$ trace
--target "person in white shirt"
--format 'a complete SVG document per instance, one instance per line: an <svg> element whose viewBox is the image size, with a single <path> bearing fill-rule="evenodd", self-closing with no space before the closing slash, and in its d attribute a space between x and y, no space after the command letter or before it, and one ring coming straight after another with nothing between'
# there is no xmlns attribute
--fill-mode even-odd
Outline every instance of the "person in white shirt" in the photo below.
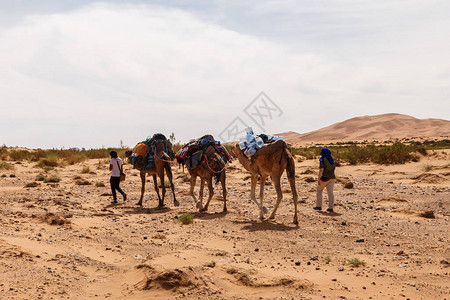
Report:
<svg viewBox="0 0 450 300"><path fill-rule="evenodd" d="M111 172L110 182L112 194L113 196L113 204L117 204L117 198L116 189L123 196L123 200L126 201L127 197L126 193L120 188L120 176L123 166L123 162L118 156L117 152L115 151L111 151L110 154L111 157L109 169Z"/></svg>

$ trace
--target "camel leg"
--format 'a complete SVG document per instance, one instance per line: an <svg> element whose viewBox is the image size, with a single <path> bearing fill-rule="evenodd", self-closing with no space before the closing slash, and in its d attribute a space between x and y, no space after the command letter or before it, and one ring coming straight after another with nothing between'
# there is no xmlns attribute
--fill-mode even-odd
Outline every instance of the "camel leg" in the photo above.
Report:
<svg viewBox="0 0 450 300"><path fill-rule="evenodd" d="M175 191L174 192L173 176L172 174L170 165L169 164L166 168L167 176L170 183L171 190L174 198L174 206L178 206L180 205L179 201L176 200Z"/></svg>
<svg viewBox="0 0 450 300"><path fill-rule="evenodd" d="M197 175L193 174L191 174L190 183L190 189L189 194L193 199L196 204L197 202L197 198L195 197L194 190L196 183L196 181Z"/></svg>
<svg viewBox="0 0 450 300"><path fill-rule="evenodd" d="M224 170L223 173L222 172L220 180L221 182L223 195L223 199L224 203L223 212L227 212L227 198L226 181L226 174Z"/></svg>
<svg viewBox="0 0 450 300"><path fill-rule="evenodd" d="M206 204L202 210L203 211L207 211L209 204L214 194L214 191L212 181L212 177L210 177L207 182L208 183L208 187L209 193L208 199Z"/></svg>
<svg viewBox="0 0 450 300"><path fill-rule="evenodd" d="M267 207L263 206L264 195L265 181L266 183L267 176L261 176L260 181L260 204L262 208L264 213L268 213L268 211Z"/></svg>
<svg viewBox="0 0 450 300"><path fill-rule="evenodd" d="M257 174L252 174L251 177L251 192L250 196L253 202L254 201L258 207L260 211L259 213L260 217L260 219L264 219L264 207L262 206L262 202L261 204L256 200L256 196L255 194L257 182L258 176ZM266 209L267 211L267 208Z"/></svg>
<svg viewBox="0 0 450 300"><path fill-rule="evenodd" d="M200 177L200 183L199 198L198 203L197 201L196 206L199 210L200 211L202 211L203 207L203 202L204 188L205 182L204 178Z"/></svg>
<svg viewBox="0 0 450 300"><path fill-rule="evenodd" d="M157 194L158 200L159 203L161 201L161 197L160 196L158 184L157 182L157 178L156 174L153 174L152 176L153 178L154 188Z"/></svg>
<svg viewBox="0 0 450 300"><path fill-rule="evenodd" d="M294 208L295 208L293 224L298 224L297 209L298 200L298 196L295 184L295 177L291 178L288 178L290 184L292 195L293 193Z"/></svg>
<svg viewBox="0 0 450 300"><path fill-rule="evenodd" d="M159 200L158 208L163 208L164 206L164 202L166 191L164 179L164 169L163 167L160 171L159 169L158 176L159 177L162 187L162 198L160 199Z"/></svg>
<svg viewBox="0 0 450 300"><path fill-rule="evenodd" d="M280 184L281 175L280 177L273 179L275 178L271 177L273 181L274 185L277 195L277 201L272 213L269 218L270 219L274 219L276 212L281 201L283 197L281 189L281 182Z"/></svg>
<svg viewBox="0 0 450 300"><path fill-rule="evenodd" d="M141 194L140 199L136 205L142 206L142 203L145 191L145 181L146 173L144 171L140 171L141 185Z"/></svg>

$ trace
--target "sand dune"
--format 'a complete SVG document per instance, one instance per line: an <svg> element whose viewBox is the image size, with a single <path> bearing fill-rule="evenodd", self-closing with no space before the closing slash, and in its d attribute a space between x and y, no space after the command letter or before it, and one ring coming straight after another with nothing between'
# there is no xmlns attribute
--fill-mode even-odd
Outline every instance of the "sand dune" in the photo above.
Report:
<svg viewBox="0 0 450 300"><path fill-rule="evenodd" d="M316 142L357 141L362 141L366 140L371 141L375 140L382 141L387 139L418 138L441 138L450 136L450 121L439 119L418 119L411 116L391 113L392 114L386 114L371 116L365 116L349 119L345 121L328 126L324 128L307 133L301 134L292 131L278 134L285 136L286 140L293 144L298 144Z"/></svg>

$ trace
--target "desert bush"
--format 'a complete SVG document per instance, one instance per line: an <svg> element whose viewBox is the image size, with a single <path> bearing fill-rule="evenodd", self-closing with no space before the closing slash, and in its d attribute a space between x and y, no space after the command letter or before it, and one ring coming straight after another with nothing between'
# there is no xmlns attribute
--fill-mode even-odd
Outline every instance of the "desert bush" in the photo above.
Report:
<svg viewBox="0 0 450 300"><path fill-rule="evenodd" d="M105 184L102 182L96 182L95 185L97 187L105 187Z"/></svg>
<svg viewBox="0 0 450 300"><path fill-rule="evenodd" d="M15 161L30 160L31 156L32 158L32 154L30 151L26 150L13 150L8 152L8 155L10 159Z"/></svg>
<svg viewBox="0 0 450 300"><path fill-rule="evenodd" d="M27 188L36 187L40 185L40 183L35 182L32 182L28 183L23 187Z"/></svg>
<svg viewBox="0 0 450 300"><path fill-rule="evenodd" d="M43 158L39 160L39 161L36 165L36 167L44 168L45 167L52 167L50 168L56 167L58 166L57 157L52 156L52 157L47 158Z"/></svg>
<svg viewBox="0 0 450 300"><path fill-rule="evenodd" d="M306 178L305 176L304 181L309 183L312 182L316 182L316 179L314 177L310 176L307 177Z"/></svg>
<svg viewBox="0 0 450 300"><path fill-rule="evenodd" d="M347 262L353 267L357 267L366 265L366 262L361 260L357 258L352 258L354 259L347 259Z"/></svg>
<svg viewBox="0 0 450 300"><path fill-rule="evenodd" d="M433 169L433 165L427 163L423 165L422 169L424 172L428 172L432 170Z"/></svg>
<svg viewBox="0 0 450 300"><path fill-rule="evenodd" d="M401 143L397 142L390 146L381 146L377 148L374 148L373 153L371 153L372 156L371 161L378 164L403 164L409 161L411 161L412 157L411 152L412 149L406 145Z"/></svg>
<svg viewBox="0 0 450 300"><path fill-rule="evenodd" d="M59 177L55 176L50 176L52 177L48 177L44 178L44 183L55 183L60 182L61 179Z"/></svg>
<svg viewBox="0 0 450 300"><path fill-rule="evenodd" d="M89 181L85 180L77 180L76 183L78 185L91 185L91 183Z"/></svg>
<svg viewBox="0 0 450 300"><path fill-rule="evenodd" d="M302 156L306 158L307 159L312 159L320 154L321 147L303 147L301 148L290 148L290 150L291 154L296 155Z"/></svg>
<svg viewBox="0 0 450 300"><path fill-rule="evenodd" d="M63 160L70 165L72 165L85 161L87 159L84 155L80 153L76 153L76 154L71 155L64 158Z"/></svg>
<svg viewBox="0 0 450 300"><path fill-rule="evenodd" d="M86 174L90 172L90 167L88 166L84 166L80 172L82 173L80 174Z"/></svg>
<svg viewBox="0 0 450 300"><path fill-rule="evenodd" d="M188 213L183 213L182 215L178 217L177 221L185 225L193 223L194 218L192 214Z"/></svg>
<svg viewBox="0 0 450 300"><path fill-rule="evenodd" d="M10 170L14 169L14 166L9 163L5 162L0 162L0 169L3 170Z"/></svg>
<svg viewBox="0 0 450 300"><path fill-rule="evenodd" d="M29 160L34 161L38 161L43 158L46 158L48 154L48 152L44 150L40 149L39 149L35 151L30 153L30 155Z"/></svg>
<svg viewBox="0 0 450 300"><path fill-rule="evenodd" d="M348 189L352 189L354 186L354 184L350 181L348 181L344 183L344 188Z"/></svg>
<svg viewBox="0 0 450 300"><path fill-rule="evenodd" d="M35 178L35 181L44 181L46 178L44 175L40 174Z"/></svg>

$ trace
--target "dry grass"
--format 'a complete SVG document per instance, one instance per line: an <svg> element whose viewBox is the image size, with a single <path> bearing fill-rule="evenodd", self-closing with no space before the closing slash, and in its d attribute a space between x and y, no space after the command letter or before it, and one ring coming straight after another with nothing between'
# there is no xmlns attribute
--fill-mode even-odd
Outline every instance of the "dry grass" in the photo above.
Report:
<svg viewBox="0 0 450 300"><path fill-rule="evenodd" d="M422 169L424 172L428 172L432 170L434 167L433 165L426 163L425 163L422 168Z"/></svg>
<svg viewBox="0 0 450 300"><path fill-rule="evenodd" d="M9 163L5 162L0 162L0 170L10 170L14 169L14 166Z"/></svg>
<svg viewBox="0 0 450 300"><path fill-rule="evenodd" d="M74 183L77 185L91 185L91 182L90 182L86 180L81 179L79 180L78 180Z"/></svg>
<svg viewBox="0 0 450 300"><path fill-rule="evenodd" d="M50 177L45 177L44 179L44 183L56 183L61 181L62 180L58 177L56 176L52 176Z"/></svg>
<svg viewBox="0 0 450 300"><path fill-rule="evenodd" d="M48 158L41 158L37 164L36 163L36 167L43 168L45 169L46 167L53 168L59 166L58 162L57 157L52 157Z"/></svg>

